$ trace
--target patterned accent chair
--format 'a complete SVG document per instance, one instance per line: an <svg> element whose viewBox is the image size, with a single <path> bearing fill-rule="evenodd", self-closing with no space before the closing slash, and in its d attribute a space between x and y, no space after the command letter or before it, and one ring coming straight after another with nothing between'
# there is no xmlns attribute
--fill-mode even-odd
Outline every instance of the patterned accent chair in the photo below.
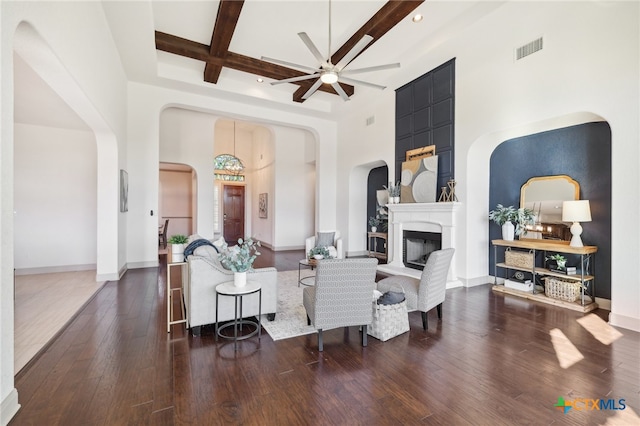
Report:
<svg viewBox="0 0 640 426"><path fill-rule="evenodd" d="M455 249L451 248L432 252L429 256L426 264L419 280L415 278L406 276L393 276L380 280L377 284L377 289L381 292L397 289L400 287L404 289L408 311L421 311L422 315L423 328L427 331L427 312L436 307L439 319L442 319L442 304L445 299L445 293L447 277L448 272Z"/></svg>
<svg viewBox="0 0 640 426"><path fill-rule="evenodd" d="M318 261L317 270L315 280L315 286L305 288L303 292L303 304L307 313L308 324L313 324L318 331L318 350L323 352L323 330L341 327L356 326L362 326L362 345L367 347L367 326L372 323L372 304L378 260L374 258L353 258L351 259L327 259Z"/></svg>

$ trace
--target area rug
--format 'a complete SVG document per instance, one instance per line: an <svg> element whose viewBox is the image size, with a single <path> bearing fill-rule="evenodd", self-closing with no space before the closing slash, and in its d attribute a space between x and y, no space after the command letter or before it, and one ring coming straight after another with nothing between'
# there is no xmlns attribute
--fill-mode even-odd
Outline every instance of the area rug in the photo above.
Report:
<svg viewBox="0 0 640 426"><path fill-rule="evenodd" d="M268 333L274 341L285 339L316 332L312 325L308 327L306 313L302 303L304 285L298 286L298 270L278 272L278 301L276 317L274 321L268 321L266 315L262 315L261 322L263 327ZM300 272L302 277L314 275L315 271L307 269Z"/></svg>

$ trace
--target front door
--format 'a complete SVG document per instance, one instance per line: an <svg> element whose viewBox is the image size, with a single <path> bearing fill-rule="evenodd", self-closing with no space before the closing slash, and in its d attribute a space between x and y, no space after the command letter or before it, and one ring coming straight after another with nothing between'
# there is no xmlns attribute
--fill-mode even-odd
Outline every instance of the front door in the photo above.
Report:
<svg viewBox="0 0 640 426"><path fill-rule="evenodd" d="M223 234L224 238L230 245L234 245L239 238L244 238L245 195L245 186L225 185L223 187Z"/></svg>

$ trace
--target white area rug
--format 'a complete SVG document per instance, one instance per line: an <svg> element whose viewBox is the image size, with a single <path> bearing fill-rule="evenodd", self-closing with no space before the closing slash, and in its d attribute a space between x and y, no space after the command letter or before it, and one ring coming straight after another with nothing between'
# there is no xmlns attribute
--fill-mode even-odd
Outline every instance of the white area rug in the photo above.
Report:
<svg viewBox="0 0 640 426"><path fill-rule="evenodd" d="M268 321L267 316L263 315L261 319L262 326L275 341L307 334L315 333L316 331L312 326L307 326L307 321L306 312L302 304L303 298L303 284L298 288L298 270L278 272L278 304L276 316L274 321ZM315 271L307 269L300 272L302 277L314 275Z"/></svg>

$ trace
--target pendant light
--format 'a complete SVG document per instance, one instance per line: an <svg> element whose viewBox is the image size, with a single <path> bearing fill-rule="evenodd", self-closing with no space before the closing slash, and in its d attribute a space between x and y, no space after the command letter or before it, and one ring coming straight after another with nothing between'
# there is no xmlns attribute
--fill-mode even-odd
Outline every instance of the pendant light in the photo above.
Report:
<svg viewBox="0 0 640 426"><path fill-rule="evenodd" d="M215 158L215 168L216 172L221 172L225 174L238 175L242 173L244 169L244 166L242 162L236 155L236 123L234 120L233 125L233 154L221 154Z"/></svg>

